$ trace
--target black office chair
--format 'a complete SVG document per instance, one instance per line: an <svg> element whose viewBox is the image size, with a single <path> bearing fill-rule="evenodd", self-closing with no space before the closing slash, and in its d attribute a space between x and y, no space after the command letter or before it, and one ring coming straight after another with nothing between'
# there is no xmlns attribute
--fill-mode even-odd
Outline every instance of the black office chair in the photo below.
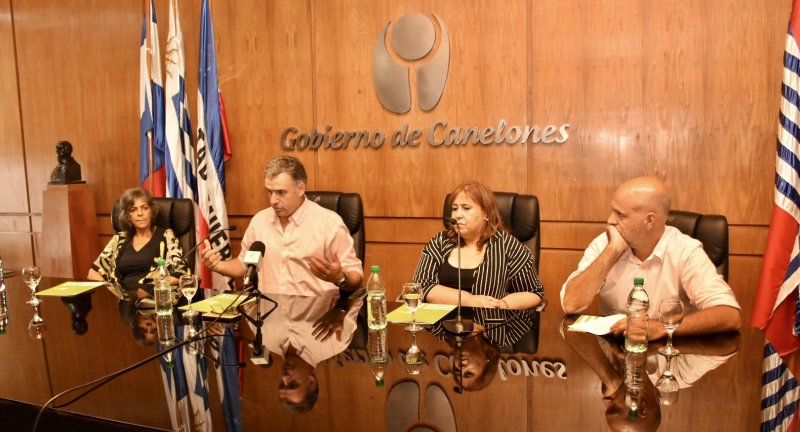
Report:
<svg viewBox="0 0 800 432"><path fill-rule="evenodd" d="M153 198L154 203L159 207L159 212L156 224L159 226L172 229L177 238L184 253L192 249L196 243L194 204L192 200L188 199L162 198ZM119 212L119 203L117 200L113 206L111 215L112 225L115 231L120 232L122 228L118 221L116 216ZM194 254L185 258L186 268L194 272L195 258Z"/></svg>
<svg viewBox="0 0 800 432"><path fill-rule="evenodd" d="M540 247L541 240L540 235L540 216L538 198L534 195L521 195L516 193L502 192L494 192L499 211L506 225L518 240L529 248L533 256L534 262L534 268L538 271L539 267ZM444 200L443 216L445 220L450 220L452 197L449 193Z"/></svg>
<svg viewBox="0 0 800 432"><path fill-rule="evenodd" d="M704 215L692 212L676 210L670 210L668 217L667 224L677 228L683 233L699 240L703 245L704 250L717 269L718 273L722 275L725 281L728 281L729 265L729 236L728 223L726 217L722 215Z"/></svg>
<svg viewBox="0 0 800 432"><path fill-rule="evenodd" d="M365 258L365 234L363 204L359 193L349 193L326 191L306 191L306 197L312 201L327 209L334 211L341 216L353 239L356 255L361 261L363 266Z"/></svg>

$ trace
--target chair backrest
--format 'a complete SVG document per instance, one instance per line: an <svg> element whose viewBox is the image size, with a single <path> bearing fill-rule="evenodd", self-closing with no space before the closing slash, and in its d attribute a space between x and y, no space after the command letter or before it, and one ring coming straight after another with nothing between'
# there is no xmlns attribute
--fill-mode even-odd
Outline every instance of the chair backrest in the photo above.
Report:
<svg viewBox="0 0 800 432"><path fill-rule="evenodd" d="M363 266L365 258L365 234L363 204L359 193L348 193L328 191L306 191L306 197L316 203L325 208L333 211L339 214L350 233L353 239L356 255L361 261Z"/></svg>
<svg viewBox="0 0 800 432"><path fill-rule="evenodd" d="M192 249L196 243L194 204L192 200L188 199L162 198L153 198L154 204L158 206L159 210L158 218L156 224L159 226L172 229L177 238L184 253ZM115 231L118 232L123 229L116 217L119 212L119 201L116 201L113 206L111 215L112 225ZM194 272L195 257L193 253L191 256L187 256L185 261L188 269Z"/></svg>
<svg viewBox="0 0 800 432"><path fill-rule="evenodd" d="M704 215L697 213L675 210L671 210L668 217L667 224L677 228L685 234L697 239L702 243L704 250L717 269L717 272L723 276L724 280L728 281L729 263L729 236L728 223L726 217L721 215Z"/></svg>
<svg viewBox="0 0 800 432"><path fill-rule="evenodd" d="M541 240L540 235L540 216L538 198L534 195L521 195L516 193L502 192L494 192L499 211L506 225L518 240L529 248L534 258L534 268L538 271L539 267L540 247ZM445 199L443 211L444 220L449 220L451 214L452 194L448 194ZM445 223L446 229L449 224Z"/></svg>

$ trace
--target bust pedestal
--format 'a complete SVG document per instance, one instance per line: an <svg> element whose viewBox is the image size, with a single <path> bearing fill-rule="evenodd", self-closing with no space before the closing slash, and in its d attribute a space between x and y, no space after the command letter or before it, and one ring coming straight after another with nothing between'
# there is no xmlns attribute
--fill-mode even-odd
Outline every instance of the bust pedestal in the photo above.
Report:
<svg viewBox="0 0 800 432"><path fill-rule="evenodd" d="M96 256L98 233L94 201L91 189L87 184L49 184L43 194L42 235L40 246L40 266L44 275L49 276L83 280Z"/></svg>

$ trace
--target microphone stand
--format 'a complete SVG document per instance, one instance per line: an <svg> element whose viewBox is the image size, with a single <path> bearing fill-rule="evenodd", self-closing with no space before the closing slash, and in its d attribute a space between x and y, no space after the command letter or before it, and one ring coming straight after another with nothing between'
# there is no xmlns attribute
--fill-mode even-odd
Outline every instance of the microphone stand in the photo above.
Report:
<svg viewBox="0 0 800 432"><path fill-rule="evenodd" d="M467 319L463 319L461 313L461 299L462 295L461 274L461 240L460 229L455 219L451 219L451 226L455 222L455 227L457 235L457 263L458 271L457 280L458 288L457 311L457 318L443 321L442 324L445 330L458 336L464 336L469 334L472 332L474 325L474 321Z"/></svg>
<svg viewBox="0 0 800 432"><path fill-rule="evenodd" d="M262 333L262 328L264 321L277 307L277 302L261 293L255 284L254 284L249 287L250 289L247 298L236 307L239 313L255 326L256 330L255 339L252 348L254 357L259 357L263 354ZM256 314L255 318L248 315L244 310L245 303L246 303L251 299L256 299L257 305ZM262 314L260 312L260 300L265 299L272 304L272 308ZM248 286L243 288L247 290Z"/></svg>

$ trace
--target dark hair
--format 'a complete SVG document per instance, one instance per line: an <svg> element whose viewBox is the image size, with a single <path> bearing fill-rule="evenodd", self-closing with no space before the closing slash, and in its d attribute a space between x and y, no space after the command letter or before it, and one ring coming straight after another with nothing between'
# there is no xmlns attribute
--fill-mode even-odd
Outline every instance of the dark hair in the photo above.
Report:
<svg viewBox="0 0 800 432"><path fill-rule="evenodd" d="M300 402L296 403L289 401L288 399L280 398L281 405L290 411L296 413L304 413L309 411L315 407L319 396L319 384L315 381L313 384L313 389L310 384L309 387L304 398Z"/></svg>
<svg viewBox="0 0 800 432"><path fill-rule="evenodd" d="M146 336L145 330L140 325L140 320L156 319L151 316L142 316L140 317L138 313L133 319L134 321L130 326L131 334L134 340L138 345L143 346L155 346L157 343L157 339L148 340Z"/></svg>
<svg viewBox="0 0 800 432"><path fill-rule="evenodd" d="M499 348L488 340L482 333L475 337L479 343L481 350L485 353L487 360L482 373L477 377L468 385L463 385L463 390L470 391L476 391L485 389L494 379L497 374L498 365L500 356ZM458 385L459 382L456 373L464 373L462 368L459 372L453 371L453 378ZM455 356L461 354L454 352ZM454 357L454 362L458 360Z"/></svg>
<svg viewBox="0 0 800 432"><path fill-rule="evenodd" d="M485 214L487 219L477 244L479 250L500 230L508 231L502 217L499 212L494 194L489 188L481 183L474 181L468 181L459 185L451 192L450 196L453 201L462 192L479 206ZM451 227L446 236L454 243L457 241L457 233Z"/></svg>
<svg viewBox="0 0 800 432"><path fill-rule="evenodd" d="M294 181L299 182L307 183L307 175L303 164L298 158L291 156L280 156L271 160L266 166L264 172L265 178L272 178L283 173L288 173Z"/></svg>
<svg viewBox="0 0 800 432"><path fill-rule="evenodd" d="M141 188L137 187L127 189L121 196L118 201L119 205L119 212L116 217L119 224L128 234L133 234L135 229L130 220L129 211L137 199L144 199L151 209L151 226L155 227L158 216L158 207L154 202L152 197L149 192Z"/></svg>

